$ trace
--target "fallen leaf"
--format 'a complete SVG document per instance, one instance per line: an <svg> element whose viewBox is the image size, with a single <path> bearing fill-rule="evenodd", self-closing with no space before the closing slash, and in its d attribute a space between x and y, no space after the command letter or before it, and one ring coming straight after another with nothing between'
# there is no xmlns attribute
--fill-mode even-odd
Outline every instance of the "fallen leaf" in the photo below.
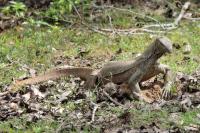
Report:
<svg viewBox="0 0 200 133"><path fill-rule="evenodd" d="M31 85L31 90L32 90L34 95L40 97L38 98L42 98L46 97L47 93L43 93L39 91L38 87L34 85Z"/></svg>
<svg viewBox="0 0 200 133"><path fill-rule="evenodd" d="M18 104L11 102L13 103L9 103L9 107L15 110L17 110L19 108L18 105Z"/></svg>
<svg viewBox="0 0 200 133"><path fill-rule="evenodd" d="M31 92L29 92L21 96L23 97L25 102L27 102L31 97Z"/></svg>

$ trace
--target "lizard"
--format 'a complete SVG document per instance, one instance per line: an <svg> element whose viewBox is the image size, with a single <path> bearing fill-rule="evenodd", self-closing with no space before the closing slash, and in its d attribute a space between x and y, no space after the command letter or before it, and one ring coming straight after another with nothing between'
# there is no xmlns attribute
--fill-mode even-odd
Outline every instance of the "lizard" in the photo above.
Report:
<svg viewBox="0 0 200 133"><path fill-rule="evenodd" d="M136 99L141 100L142 98L140 94L140 83L149 79L161 73L164 75L164 85L163 94L169 94L170 90L171 81L170 80L171 71L167 65L161 64L158 61L158 59L167 53L172 53L172 42L166 37L158 37L153 41L143 53L134 60L126 61L112 61L106 64L100 69L98 70L86 67L80 67L66 66L60 67L53 69L46 73L38 76L15 82L9 86L8 90L12 90L19 87L38 83L49 80L53 80L65 76L73 75L79 77L83 80L85 80L85 88L90 88L110 82L117 84L123 84L123 83L127 84L130 91L132 97Z"/></svg>

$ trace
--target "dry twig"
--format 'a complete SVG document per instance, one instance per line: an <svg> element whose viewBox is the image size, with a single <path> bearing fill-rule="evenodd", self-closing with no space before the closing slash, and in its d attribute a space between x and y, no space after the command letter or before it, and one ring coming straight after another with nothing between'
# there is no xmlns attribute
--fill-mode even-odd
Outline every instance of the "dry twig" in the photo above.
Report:
<svg viewBox="0 0 200 133"><path fill-rule="evenodd" d="M182 18L184 18L184 15L188 9L190 5L190 2L186 2L183 6L181 11L179 15L174 21L173 23L163 24L161 24L161 26L157 24L151 25L147 25L142 28L154 28L152 27L157 28L164 28L166 30L172 30L177 28Z"/></svg>
<svg viewBox="0 0 200 133"><path fill-rule="evenodd" d="M188 9L191 3L190 2L186 2L183 6L179 15L175 20L174 23L175 25L179 25L180 22L184 15Z"/></svg>
<svg viewBox="0 0 200 133"><path fill-rule="evenodd" d="M200 21L200 18L198 18L186 17L185 16L182 18L194 21Z"/></svg>
<svg viewBox="0 0 200 133"><path fill-rule="evenodd" d="M118 106L122 106L123 108L123 105L112 98L111 98L109 94L103 90L103 94L111 101L116 105Z"/></svg>
<svg viewBox="0 0 200 133"><path fill-rule="evenodd" d="M99 105L93 102L91 102L94 107L93 108L91 120L89 123L90 123L94 122L95 118L95 114L97 110L99 107Z"/></svg>
<svg viewBox="0 0 200 133"><path fill-rule="evenodd" d="M190 5L190 2L186 2L183 6L181 11L179 15L174 21L173 23L163 24L162 24L157 20L151 17L138 13L132 11L127 9L119 8L112 6L96 6L94 5L95 8L103 9L108 8L115 9L121 11L127 12L140 16L147 18L154 21L159 24L149 25L147 25L141 28L137 28L123 29L115 29L112 24L111 21L110 17L109 20L111 26L111 29L107 28L109 29L92 28L89 28L96 32L106 35L111 33L113 34L115 33L121 35L130 35L141 34L148 33L155 34L166 33L164 32L169 31L177 28L181 20L184 16L184 15L188 9ZM159 30L152 30L149 28L162 28ZM198 18L197 19L198 21Z"/></svg>
<svg viewBox="0 0 200 133"><path fill-rule="evenodd" d="M108 8L112 9L119 10L119 11L128 12L136 15L139 16L146 18L155 22L159 24L160 24L160 22L154 18L146 15L144 14L138 13L128 9L113 7L115 6L99 6L93 5L93 7L99 9L104 9L106 8L110 9Z"/></svg>

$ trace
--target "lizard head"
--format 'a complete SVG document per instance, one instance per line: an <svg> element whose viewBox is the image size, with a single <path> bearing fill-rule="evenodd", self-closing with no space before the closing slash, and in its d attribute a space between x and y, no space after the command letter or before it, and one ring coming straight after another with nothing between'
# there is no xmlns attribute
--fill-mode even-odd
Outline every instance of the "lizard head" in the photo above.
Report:
<svg viewBox="0 0 200 133"><path fill-rule="evenodd" d="M157 44L160 44L162 47L164 51L165 49L165 52L171 53L172 51L172 42L166 37L161 37L156 39Z"/></svg>

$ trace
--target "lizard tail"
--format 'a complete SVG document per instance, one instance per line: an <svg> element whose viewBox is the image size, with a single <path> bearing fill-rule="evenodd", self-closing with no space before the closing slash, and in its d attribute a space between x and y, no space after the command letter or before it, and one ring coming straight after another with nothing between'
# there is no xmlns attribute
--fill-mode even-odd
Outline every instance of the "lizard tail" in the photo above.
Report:
<svg viewBox="0 0 200 133"><path fill-rule="evenodd" d="M50 80L54 80L59 78L65 76L73 75L79 77L83 80L86 80L94 70L95 69L84 67L78 67L68 66L65 66L57 68L50 70L50 71L45 73L45 74L30 78L22 80L15 81L15 82L8 87L8 90L17 90L17 88L27 85L37 84L38 83Z"/></svg>

